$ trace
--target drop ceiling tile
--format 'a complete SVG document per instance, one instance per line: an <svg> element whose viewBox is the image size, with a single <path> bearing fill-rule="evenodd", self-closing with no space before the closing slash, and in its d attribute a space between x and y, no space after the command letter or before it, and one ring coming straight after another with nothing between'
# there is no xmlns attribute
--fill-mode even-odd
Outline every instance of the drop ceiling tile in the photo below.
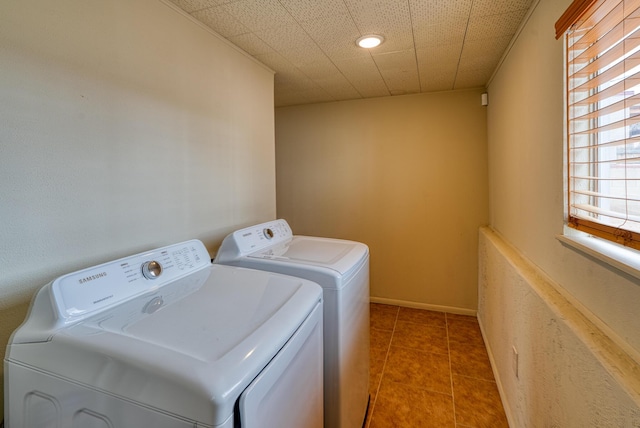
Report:
<svg viewBox="0 0 640 428"><path fill-rule="evenodd" d="M235 36L232 36L228 38L229 41L242 49L246 52L251 55L257 55L271 53L275 52L274 50L257 36L253 33L246 33Z"/></svg>
<svg viewBox="0 0 640 428"><path fill-rule="evenodd" d="M296 49L279 52L284 57L292 64L297 67L301 67L306 64L317 63L327 58L325 54L316 46L311 47L302 49Z"/></svg>
<svg viewBox="0 0 640 428"><path fill-rule="evenodd" d="M361 94L354 87L342 74L337 73L335 74L329 74L318 79L314 79L314 82L321 87L336 100L341 100L362 98Z"/></svg>
<svg viewBox="0 0 640 428"><path fill-rule="evenodd" d="M383 80L381 80L376 82L372 81L367 81L359 82L356 84L358 92L360 93L363 98L368 98L390 96L391 94Z"/></svg>
<svg viewBox="0 0 640 428"><path fill-rule="evenodd" d="M440 24L428 26L419 26L414 29L415 46L417 49L429 46L438 46L456 44L460 44L464 41L467 28L467 22L464 23L447 26Z"/></svg>
<svg viewBox="0 0 640 428"><path fill-rule="evenodd" d="M452 90L454 88L455 78L455 72L446 71L442 73L437 74L429 73L420 73L421 83L421 92L431 92Z"/></svg>
<svg viewBox="0 0 640 428"><path fill-rule="evenodd" d="M465 71L459 71L457 75L455 80L454 89L464 89L476 87L481 87L485 86L492 74L492 72L484 69L478 70L469 69Z"/></svg>
<svg viewBox="0 0 640 428"><path fill-rule="evenodd" d="M414 49L404 51L372 55L375 62L380 72L397 70L404 72L409 72L417 70L416 55Z"/></svg>
<svg viewBox="0 0 640 428"><path fill-rule="evenodd" d="M223 9L223 6L218 6L191 13L192 16L211 28L222 36L227 38L241 34L250 32L248 28L246 27Z"/></svg>
<svg viewBox="0 0 640 428"><path fill-rule="evenodd" d="M285 57L292 63L296 65L307 63L317 62L327 57L324 53L311 37L308 36L301 26L296 24L286 26L262 30L255 33L261 40Z"/></svg>
<svg viewBox="0 0 640 428"><path fill-rule="evenodd" d="M460 0L456 1L440 0L423 1L421 0L409 0L412 17L415 46L418 49L426 46L443 45L448 45L456 43L462 43L465 37L472 3L472 0Z"/></svg>
<svg viewBox="0 0 640 428"><path fill-rule="evenodd" d="M462 49L462 44L448 45L419 49L416 54L419 68L419 73L422 92L449 90L453 89Z"/></svg>
<svg viewBox="0 0 640 428"><path fill-rule="evenodd" d="M489 15L500 14L519 10L523 10L527 11L534 0L474 0L473 6L471 12L471 17L484 16Z"/></svg>
<svg viewBox="0 0 640 428"><path fill-rule="evenodd" d="M348 97L360 97L359 93L349 81L340 73L335 73L333 74L329 74L314 80L318 85L324 88L328 92L337 97L343 96L339 94L347 94Z"/></svg>
<svg viewBox="0 0 640 428"><path fill-rule="evenodd" d="M308 89L300 91L300 94L306 99L308 103L314 103L329 102L336 100L322 88L318 87L313 87Z"/></svg>
<svg viewBox="0 0 640 428"><path fill-rule="evenodd" d="M269 52L271 53L260 54L254 55L254 58L266 65L268 67L277 72L287 71L296 69L297 68L278 52Z"/></svg>
<svg viewBox="0 0 640 428"><path fill-rule="evenodd" d="M312 80L321 79L325 76L337 74L342 74L340 71L328 58L324 57L324 58L320 60L315 62L302 64L298 66L299 70Z"/></svg>
<svg viewBox="0 0 640 428"><path fill-rule="evenodd" d="M465 40L470 41L487 38L492 38L504 36L513 36L517 30L526 14L526 9L497 15L481 16L470 19L468 28Z"/></svg>
<svg viewBox="0 0 640 428"><path fill-rule="evenodd" d="M373 56L383 78L392 95L395 93L413 93L420 92L420 84L415 51L413 50L404 51L377 55Z"/></svg>
<svg viewBox="0 0 640 428"><path fill-rule="evenodd" d="M190 13L196 11L219 5L226 2L225 0L169 0L177 6L186 12Z"/></svg>
<svg viewBox="0 0 640 428"><path fill-rule="evenodd" d="M350 79L363 79L380 78L380 73L376 64L371 55L357 57L337 59L333 62L342 73Z"/></svg>
<svg viewBox="0 0 640 428"><path fill-rule="evenodd" d="M372 50L372 52L380 53L404 50L413 48L413 35L411 17L408 4L406 0L389 0L375 3L375 7L371 7L371 4L360 1L352 0L345 0L356 26L362 35L373 34L381 34L385 39L384 43L379 47Z"/></svg>
<svg viewBox="0 0 640 428"><path fill-rule="evenodd" d="M472 4L474 0L431 0L427 1L423 0L409 0L409 4L414 25L423 25L427 26L439 24L442 25L455 25L468 20Z"/></svg>
<svg viewBox="0 0 640 428"><path fill-rule="evenodd" d="M348 14L349 12L343 0L280 0L280 2L295 19L299 22L330 16Z"/></svg>
<svg viewBox="0 0 640 428"><path fill-rule="evenodd" d="M265 29L290 25L295 24L295 20L281 4L278 0L241 0L225 4L221 6L228 14L234 17L253 32Z"/></svg>
<svg viewBox="0 0 640 428"><path fill-rule="evenodd" d="M416 50L416 55L418 62L419 68L436 66L440 64L453 64L457 66L458 63L463 50L463 43L454 43L452 44L448 44L433 46L429 46L422 48Z"/></svg>
<svg viewBox="0 0 640 428"><path fill-rule="evenodd" d="M493 72L509 43L511 39L510 35L494 38L466 42L460 57L460 70L473 69L482 69L489 68L489 71Z"/></svg>
<svg viewBox="0 0 640 428"><path fill-rule="evenodd" d="M403 26L410 22L411 17L407 0L364 1L360 0L344 0L349 12L353 17L357 25L388 24L399 26Z"/></svg>
<svg viewBox="0 0 640 428"><path fill-rule="evenodd" d="M340 71L345 76L363 97L373 97L386 96L391 95L376 64L371 56L361 57L336 60L335 64Z"/></svg>
<svg viewBox="0 0 640 428"><path fill-rule="evenodd" d="M421 93L421 87L418 74L417 72L409 74L398 72L384 72L383 77L391 95L401 95L417 93Z"/></svg>
<svg viewBox="0 0 640 428"><path fill-rule="evenodd" d="M289 25L260 30L255 32L256 35L275 50L279 51L297 48L315 44L299 24L294 23Z"/></svg>
<svg viewBox="0 0 640 428"><path fill-rule="evenodd" d="M356 41L361 35L349 14L345 14L320 18L299 23L307 33L317 44L332 60L362 56L368 56L369 52L357 46Z"/></svg>

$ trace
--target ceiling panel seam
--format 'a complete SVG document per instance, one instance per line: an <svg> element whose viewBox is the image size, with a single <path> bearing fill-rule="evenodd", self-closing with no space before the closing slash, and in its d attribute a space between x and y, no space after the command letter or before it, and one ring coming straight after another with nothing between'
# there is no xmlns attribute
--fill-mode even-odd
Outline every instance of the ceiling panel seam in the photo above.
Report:
<svg viewBox="0 0 640 428"><path fill-rule="evenodd" d="M414 55L418 80L418 84L421 92L422 92L422 85L420 69L418 60L417 47L415 36L414 26L413 19L413 15L410 0L407 0L407 4L409 11L409 15L411 31L413 46Z"/></svg>
<svg viewBox="0 0 640 428"><path fill-rule="evenodd" d="M462 43L462 47L460 51L460 56L459 56L454 77L453 85L451 91L455 89L461 62L465 44L470 21L471 21L471 12L473 9L473 5L475 0L472 0L469 7L469 11L467 15L467 21L464 34Z"/></svg>

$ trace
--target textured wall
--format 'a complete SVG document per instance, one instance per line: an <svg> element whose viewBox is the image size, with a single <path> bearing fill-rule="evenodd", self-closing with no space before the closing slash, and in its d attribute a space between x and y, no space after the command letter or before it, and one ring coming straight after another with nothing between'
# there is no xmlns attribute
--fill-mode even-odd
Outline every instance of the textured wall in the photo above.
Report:
<svg viewBox="0 0 640 428"><path fill-rule="evenodd" d="M477 229L488 222L486 123L486 108L481 105L481 89L414 95L276 109L277 216L288 219L295 233L351 239L366 243L371 249L371 297L378 301L429 308L474 313L477 306Z"/></svg>
<svg viewBox="0 0 640 428"><path fill-rule="evenodd" d="M13 329L23 320L30 297L38 287L69 271L166 244L199 237L212 251L231 229L275 218L275 170L273 107L273 73L159 0L83 0L39 1L3 0L0 4L0 118L0 273L0 355Z"/></svg>
<svg viewBox="0 0 640 428"><path fill-rule="evenodd" d="M620 348L569 301L558 292L559 287L496 233L484 227L480 232L479 318L511 425L519 428L556 427L571 428L640 427L640 365ZM513 346L518 351L517 377L514 369Z"/></svg>

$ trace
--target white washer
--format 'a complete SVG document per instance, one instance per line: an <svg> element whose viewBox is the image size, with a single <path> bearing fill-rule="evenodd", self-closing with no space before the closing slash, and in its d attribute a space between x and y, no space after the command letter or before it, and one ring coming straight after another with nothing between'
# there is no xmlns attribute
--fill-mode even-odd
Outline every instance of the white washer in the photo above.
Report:
<svg viewBox="0 0 640 428"><path fill-rule="evenodd" d="M5 416L8 428L32 427L99 428L152 427L156 428L201 427L248 428L323 427L322 388L322 289L316 284L302 279L252 270L212 265L207 250L200 241L192 240L107 263L63 276L45 286L36 294L25 322L12 335L5 358Z"/></svg>
<svg viewBox="0 0 640 428"><path fill-rule="evenodd" d="M369 397L368 389L369 381L369 252L367 246L359 242L316 237L294 236L287 222L281 219L239 230L227 236L223 241L213 263L246 267L291 275L311 280L321 285L324 291L324 358L325 428L361 428L366 415Z"/></svg>

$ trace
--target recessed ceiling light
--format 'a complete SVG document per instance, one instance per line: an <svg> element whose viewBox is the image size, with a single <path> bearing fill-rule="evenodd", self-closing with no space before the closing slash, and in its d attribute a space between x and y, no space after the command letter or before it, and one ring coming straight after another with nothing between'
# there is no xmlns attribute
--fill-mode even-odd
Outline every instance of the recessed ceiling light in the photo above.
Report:
<svg viewBox="0 0 640 428"><path fill-rule="evenodd" d="M356 40L356 44L360 47L370 49L379 46L384 40L383 36L377 35L368 35L361 37Z"/></svg>

